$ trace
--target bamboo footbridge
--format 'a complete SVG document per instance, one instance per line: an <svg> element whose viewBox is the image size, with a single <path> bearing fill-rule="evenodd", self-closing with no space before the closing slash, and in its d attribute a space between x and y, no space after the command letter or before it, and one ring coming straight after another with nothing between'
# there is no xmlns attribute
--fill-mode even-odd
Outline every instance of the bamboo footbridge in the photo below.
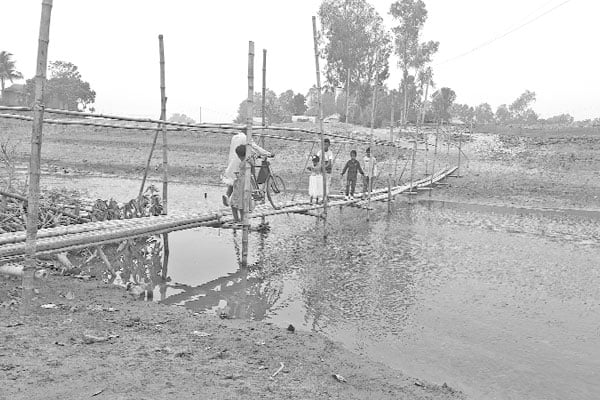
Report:
<svg viewBox="0 0 600 400"><path fill-rule="evenodd" d="M226 209L198 213L176 214L120 220L100 221L38 230L36 255L46 255L86 248L103 244L116 243L128 239L153 235L200 227L211 227L218 228L233 222L232 214ZM414 191L435 185L455 172L458 167L450 167L416 181L411 184L376 190L371 193L371 201L388 201L395 196L402 193L410 193ZM266 204L258 206L248 217L253 219L281 214L306 214L310 211L324 209L323 204L311 204L305 200L286 202L279 209L275 209ZM0 262L25 258L25 241L26 235L24 231L0 234ZM328 208L347 206L365 208L368 200L364 199L346 200L329 200Z"/></svg>
<svg viewBox="0 0 600 400"><path fill-rule="evenodd" d="M245 103L246 124L186 123L167 121L164 46L163 35L159 35L160 95L160 119L138 118L45 108L43 90L46 74L52 0L43 0L35 83L35 96L32 107L0 106L0 118L32 122L31 148L28 177L26 232L15 232L0 234L0 263L24 258L23 287L30 297L33 286L33 271L36 267L36 256L54 254L112 243L118 243L128 239L163 234L165 254L168 254L168 232L201 227L232 227L233 218L229 209L210 210L198 213L173 214L168 212L169 153L168 133L183 131L230 135L242 132L246 135L246 152L250 154L253 137L270 138L287 141L320 144L320 154L325 154L325 142L334 137L339 144L363 144L369 147L382 146L399 150L411 150L393 137L394 116L392 107L390 122L390 141L374 137L377 91L382 82L374 82L371 112L371 130L368 136L348 132L348 100L346 104L346 132L325 132L323 124L323 108L316 17L312 17L316 81L316 98L317 112L315 129L302 129L284 126L270 126L266 121L266 48L263 52L262 106L262 125L254 126L254 41L248 42L248 96ZM162 137L162 198L164 215L152 217L90 222L38 230L42 140L44 124L144 131L155 131L147 159L138 198L142 197L159 133ZM416 130L412 139L410 184L392 187L390 172L387 189L370 190L365 199L348 200L325 196L322 204L311 204L305 200L286 202L273 209L263 204L249 213L251 194L250 174L246 174L242 189L243 209L241 264L247 266L249 220L281 214L302 214L317 217L324 221L324 238L326 237L327 213L331 207L358 207L367 210L367 221L372 201L387 201L389 205L395 196L402 193L415 194L419 189L430 188L460 169L462 134L459 138L457 166L453 167L449 160L451 142L449 134L447 140L446 168L436 172L435 163L437 156L439 123L436 129L432 174L417 180L414 175L416 150L424 150L425 168L427 172L428 137L424 132L424 149L418 149L419 133L419 121L423 118L417 118ZM322 193L327 193L327 180L323 179ZM46 118L44 114L54 114L62 117ZM326 167L322 161L321 174L325 175ZM423 116L423 106L418 114ZM244 162L244 171L249 167Z"/></svg>

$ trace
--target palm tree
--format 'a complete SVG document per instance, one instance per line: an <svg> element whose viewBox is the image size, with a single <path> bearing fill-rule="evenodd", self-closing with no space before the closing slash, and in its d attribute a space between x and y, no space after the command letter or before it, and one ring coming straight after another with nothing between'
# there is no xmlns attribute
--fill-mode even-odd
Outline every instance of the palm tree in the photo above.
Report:
<svg viewBox="0 0 600 400"><path fill-rule="evenodd" d="M5 51L0 51L0 74L1 94L4 98L5 85L5 81L9 80L12 84L13 80L23 79L23 75L18 71L17 71L15 66L15 62L12 58L13 54Z"/></svg>

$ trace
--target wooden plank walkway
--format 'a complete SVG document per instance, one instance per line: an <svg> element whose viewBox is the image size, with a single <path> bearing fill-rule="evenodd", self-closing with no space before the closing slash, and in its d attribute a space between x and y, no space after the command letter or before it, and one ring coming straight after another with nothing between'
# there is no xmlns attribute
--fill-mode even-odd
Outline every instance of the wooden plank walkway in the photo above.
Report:
<svg viewBox="0 0 600 400"><path fill-rule="evenodd" d="M119 220L101 221L38 230L37 250L36 254L43 255L75 250L103 244L120 242L127 239L147 236L200 227L219 227L231 225L233 219L229 208L201 213L173 214L162 216ZM258 207L249 215L250 219L290 213L308 214L312 211L322 209L322 204L310 204L307 200L286 203L279 209L274 209L265 204ZM25 253L25 231L0 234L0 262L23 258ZM412 183L412 188L422 188L431 186L444 179L456 171L458 167L450 167ZM353 200L330 200L329 207L344 206L366 207L368 200L357 198ZM372 191L371 201L388 201L388 188ZM410 191L411 185L392 187L392 196Z"/></svg>

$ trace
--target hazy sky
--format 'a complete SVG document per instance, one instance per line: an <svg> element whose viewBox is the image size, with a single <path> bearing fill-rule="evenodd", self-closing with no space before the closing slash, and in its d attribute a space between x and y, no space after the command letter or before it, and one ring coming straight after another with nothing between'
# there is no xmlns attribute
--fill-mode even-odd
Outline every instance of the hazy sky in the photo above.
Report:
<svg viewBox="0 0 600 400"><path fill-rule="evenodd" d="M164 34L165 41L168 114L179 112L198 119L198 110L201 105L203 121L230 121L235 117L239 103L247 95L247 52L249 39L255 42L256 89L261 87L262 49L267 48L267 85L278 94L288 89L305 94L315 82L311 16L316 14L320 0L169 0L102 0L54 0L50 34L49 59L70 61L78 66L83 76L97 92L96 111L126 115L157 117L160 113L158 34ZM510 103L527 88L537 93L537 101L533 108L544 117L570 112L576 119L600 117L600 83L598 50L600 2L596 0L569 0L563 5L522 28L465 56L453 59L565 2L558 0L425 0L429 14L422 39L440 40L440 49L433 62L434 80L439 87L448 86L456 91L458 102L474 105L487 101L494 109L502 103ZM19 70L28 78L34 75L41 6L41 0L0 1L4 3L0 25L0 49L13 53ZM370 0L391 28L393 22L388 14L391 0ZM392 74L386 85L397 87L400 77L393 59Z"/></svg>

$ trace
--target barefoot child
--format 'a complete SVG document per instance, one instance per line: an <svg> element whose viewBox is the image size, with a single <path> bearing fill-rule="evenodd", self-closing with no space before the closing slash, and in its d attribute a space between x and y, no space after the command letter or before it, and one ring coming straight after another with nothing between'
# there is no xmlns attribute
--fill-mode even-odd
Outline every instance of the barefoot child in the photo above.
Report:
<svg viewBox="0 0 600 400"><path fill-rule="evenodd" d="M341 173L342 177L348 171L346 186L345 194L345 198L347 201L350 197L353 201L357 178L357 171L364 177L364 173L362 169L358 160L356 160L357 153L355 150L351 150L350 155L351 159L348 160Z"/></svg>
<svg viewBox="0 0 600 400"><path fill-rule="evenodd" d="M243 191L246 168L245 167L246 145L239 145L235 148L235 152L239 160L239 165L238 170L234 172L235 176L233 183L233 188L230 201L230 205L232 210L232 214L235 222L241 222L243 218ZM253 203L250 201L249 210Z"/></svg>
<svg viewBox="0 0 600 400"><path fill-rule="evenodd" d="M319 156L315 155L312 159L312 166L308 166L307 168L311 173L309 180L309 188L310 204L312 204L314 198L316 199L316 203L319 204L319 197L323 197L323 177L321 173L321 167L319 162L320 160Z"/></svg>

